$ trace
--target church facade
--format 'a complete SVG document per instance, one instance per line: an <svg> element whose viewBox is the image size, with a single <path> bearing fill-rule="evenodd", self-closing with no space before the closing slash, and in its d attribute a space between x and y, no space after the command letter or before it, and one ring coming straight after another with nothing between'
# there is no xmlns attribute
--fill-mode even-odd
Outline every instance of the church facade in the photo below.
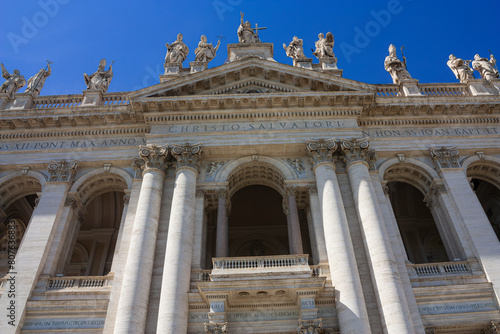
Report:
<svg viewBox="0 0 500 334"><path fill-rule="evenodd" d="M333 35L317 41L318 64L302 56L301 40L295 38L286 49L295 66L274 62L272 43L262 43L242 20L240 42L228 45L228 63L208 70L207 65L218 50L202 39L190 68L182 68L182 34L170 46L162 83L133 92L106 93L113 71L102 62L97 72L84 78L89 87L82 95L38 96L39 91L0 93L0 286L1 333L276 333L500 333L500 82L495 78L471 79L453 64L461 83L423 84L411 78L395 54L386 57L386 68L394 79L394 84L372 85L344 78L332 51Z"/></svg>

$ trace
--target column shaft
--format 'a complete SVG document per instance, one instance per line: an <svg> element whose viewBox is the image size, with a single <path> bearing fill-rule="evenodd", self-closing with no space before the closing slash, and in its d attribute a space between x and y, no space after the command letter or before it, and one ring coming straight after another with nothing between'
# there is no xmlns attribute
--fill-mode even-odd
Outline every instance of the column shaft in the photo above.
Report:
<svg viewBox="0 0 500 334"><path fill-rule="evenodd" d="M195 199L197 171L189 167L177 168L176 183L174 191L169 226L162 282L157 329L157 333L187 333L188 311L188 294L190 283L191 266L193 242Z"/></svg>
<svg viewBox="0 0 500 334"><path fill-rule="evenodd" d="M312 228L310 228L310 233L313 237L314 243L313 247L317 248L317 259L318 263L324 263L328 261L327 250L326 252L325 236L323 228L323 224L321 214L321 207L317 192L317 188L313 191L310 190L310 195L309 200L310 204L310 214L311 218Z"/></svg>
<svg viewBox="0 0 500 334"><path fill-rule="evenodd" d="M228 257L228 223L226 211L226 192L220 192L218 198L217 224L216 231L216 257Z"/></svg>
<svg viewBox="0 0 500 334"><path fill-rule="evenodd" d="M371 333L366 306L355 256L347 219L333 163L323 163L316 166L315 171L317 185L323 218L323 223L328 260L333 283L336 293L336 305L337 315L341 332L348 334Z"/></svg>
<svg viewBox="0 0 500 334"><path fill-rule="evenodd" d="M371 266L371 274L374 281L380 309L387 333L415 333L406 299L390 244L384 221L370 176L367 164L361 160L348 164L347 170L352 189L355 202L360 220L368 259Z"/></svg>
<svg viewBox="0 0 500 334"><path fill-rule="evenodd" d="M301 234L299 218L295 195L289 195L287 199L288 199L288 207L289 211L287 219L288 224L289 234L290 254L303 254L303 248Z"/></svg>
<svg viewBox="0 0 500 334"><path fill-rule="evenodd" d="M161 170L154 168L147 168L144 172L133 228L122 284L120 297L118 305L114 333L143 333L145 325L155 249L158 227L163 185L165 176Z"/></svg>

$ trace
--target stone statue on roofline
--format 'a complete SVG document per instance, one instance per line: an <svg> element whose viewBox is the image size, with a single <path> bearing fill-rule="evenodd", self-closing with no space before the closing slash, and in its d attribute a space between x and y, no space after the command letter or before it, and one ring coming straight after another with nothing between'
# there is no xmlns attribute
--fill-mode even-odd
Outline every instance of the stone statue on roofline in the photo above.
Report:
<svg viewBox="0 0 500 334"><path fill-rule="evenodd" d="M47 66L44 70L43 68L28 80L27 87L25 91L25 93L30 93L34 95L32 96L39 96L42 88L43 88L45 81L51 74L51 68L50 64L51 62L47 60Z"/></svg>
<svg viewBox="0 0 500 334"><path fill-rule="evenodd" d="M465 60L458 58L452 54L449 57L447 64L460 82L463 83L470 79L474 79L473 69L469 66L470 60Z"/></svg>
<svg viewBox="0 0 500 334"><path fill-rule="evenodd" d="M182 63L187 57L189 53L189 49L183 41L183 34L179 33L176 40L172 44L166 43L167 51L165 58L165 63Z"/></svg>
<svg viewBox="0 0 500 334"><path fill-rule="evenodd" d="M398 84L407 79L413 79L409 73L406 68L406 64L397 58L395 46L392 43L389 47L389 56L386 57L384 63L385 70L390 73L394 84Z"/></svg>
<svg viewBox="0 0 500 334"><path fill-rule="evenodd" d="M242 12L240 13L241 19L240 25L237 31L238 37L240 43L249 43L260 42L260 40L258 36L255 31L251 28L251 25L249 21L244 22L244 13Z"/></svg>
<svg viewBox="0 0 500 334"><path fill-rule="evenodd" d="M1 68L2 72L2 77L7 80L0 86L0 93L7 93L9 98L14 98L14 93L15 93L26 84L25 77L21 75L19 70L17 69L14 70L13 74L11 74L7 71L2 63L0 63Z"/></svg>
<svg viewBox="0 0 500 334"><path fill-rule="evenodd" d="M106 60L102 59L99 63L98 70L92 74L88 75L84 72L84 80L88 90L101 90L104 94L108 89L109 85L113 77L112 64L113 66L114 60L109 66L108 70L105 70Z"/></svg>
<svg viewBox="0 0 500 334"><path fill-rule="evenodd" d="M195 61L198 62L209 62L216 56L216 52L218 49L220 45L220 38L215 48L211 43L207 43L207 37L204 35L202 35L198 44L198 46L195 50Z"/></svg>
<svg viewBox="0 0 500 334"><path fill-rule="evenodd" d="M473 69L478 71L483 79L490 81L499 78L499 71L495 68L496 60L493 54L490 55L490 60L480 57L479 54L475 54L473 62L472 60L472 65Z"/></svg>
<svg viewBox="0 0 500 334"><path fill-rule="evenodd" d="M312 54L318 58L318 59L325 58L331 58L335 57L335 55L333 51L334 41L334 37L332 33L328 32L325 37L323 33L320 33L318 36L319 39L315 43L316 50Z"/></svg>
<svg viewBox="0 0 500 334"><path fill-rule="evenodd" d="M303 40L298 38L297 36L294 36L288 47L287 47L285 43L283 45L284 50L285 48L286 54L287 56L293 59L302 59L307 58L304 53L303 44Z"/></svg>

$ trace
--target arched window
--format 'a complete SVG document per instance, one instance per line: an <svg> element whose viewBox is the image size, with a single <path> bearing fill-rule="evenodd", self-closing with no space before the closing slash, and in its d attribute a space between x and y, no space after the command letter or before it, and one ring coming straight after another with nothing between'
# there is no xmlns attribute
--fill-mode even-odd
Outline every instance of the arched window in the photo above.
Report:
<svg viewBox="0 0 500 334"><path fill-rule="evenodd" d="M424 202L424 195L416 188L410 184L404 182L394 181L388 183L391 203L409 260L414 263L447 262L449 259L442 240L431 212Z"/></svg>

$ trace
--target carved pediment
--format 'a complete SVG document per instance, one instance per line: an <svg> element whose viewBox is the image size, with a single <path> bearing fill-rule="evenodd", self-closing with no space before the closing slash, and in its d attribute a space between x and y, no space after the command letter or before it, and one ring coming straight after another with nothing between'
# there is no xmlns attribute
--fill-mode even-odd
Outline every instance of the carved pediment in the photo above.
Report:
<svg viewBox="0 0 500 334"><path fill-rule="evenodd" d="M185 72L180 76L161 83L135 92L130 95L130 99L135 101L154 98L191 96L196 95L256 94L300 92L361 92L368 93L375 92L375 86L347 79L319 71L311 70L259 59L250 58L227 64L200 72L190 73Z"/></svg>

